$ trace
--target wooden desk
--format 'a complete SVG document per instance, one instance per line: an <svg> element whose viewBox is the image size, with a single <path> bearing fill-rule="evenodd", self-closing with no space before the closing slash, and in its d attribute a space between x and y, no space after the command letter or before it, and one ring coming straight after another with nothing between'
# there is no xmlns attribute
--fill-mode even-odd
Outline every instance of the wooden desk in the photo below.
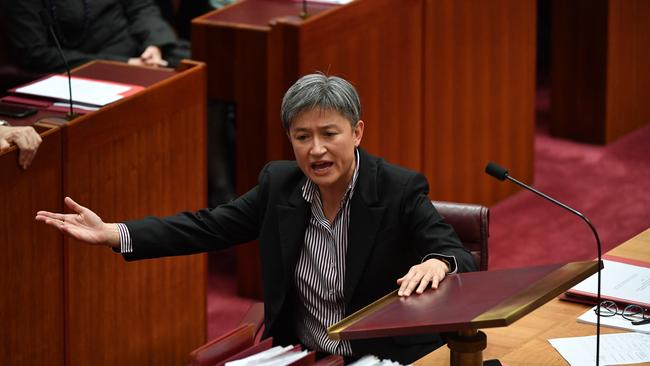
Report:
<svg viewBox="0 0 650 366"><path fill-rule="evenodd" d="M169 215L181 210L193 210L206 206L206 127L205 64L186 62L177 70L140 68L114 62L92 62L73 71L75 75L143 85L146 90L69 122L50 121L60 126L39 150L33 166L25 172L16 172L1 180L2 205L1 233L3 250L11 255L2 257L3 272L0 295L3 301L2 321L19 332L8 334L11 349L1 349L0 360L27 360L16 364L83 365L179 365L185 362L190 351L204 343L206 335L206 255L198 255L128 263L106 248L87 246L33 220L35 212L40 209L62 211L62 196L71 196L78 202L95 210L107 222L123 221L149 215ZM2 167L16 165L15 150L3 155ZM4 299L12 300L10 322L4 322ZM12 248L22 253L13 256ZM51 141L56 135L59 142Z"/></svg>
<svg viewBox="0 0 650 366"><path fill-rule="evenodd" d="M488 345L484 353L484 359L497 358L501 361L511 366L526 365L538 366L561 365L568 365L556 350L546 340L553 338L594 335L596 330L594 325L578 323L575 319L588 309L588 306L554 299L512 325L504 328L495 328L484 330L487 335ZM607 253L613 255L650 261L650 229L648 229ZM415 365L444 365L449 364L449 349L444 346L415 362ZM605 327L601 327L601 333L620 333L620 330Z"/></svg>
<svg viewBox="0 0 650 366"><path fill-rule="evenodd" d="M284 93L300 76L318 71L347 78L357 89L361 98L365 127L362 148L389 161L424 173L429 179L433 199L489 205L517 191L516 186L500 184L482 173L488 160L501 161L526 182L532 181L533 171L535 0L499 0L498 4L447 0L357 0L345 5L312 6L313 14L304 20L297 17L301 9L300 3L292 0L244 0L194 19L192 23L193 57L208 64L208 96L235 103L237 116L236 181L238 193L243 193L256 184L259 171L269 160L294 158L280 121L280 105ZM243 248L238 263L240 294L261 297L257 248Z"/></svg>
<svg viewBox="0 0 650 366"><path fill-rule="evenodd" d="M62 168L61 153L62 135L59 127L49 128L38 128L42 138L38 153L28 170L24 170L18 166L18 150L15 146L0 153L0 253L0 357L1 363L8 365L62 365L64 360L64 334L63 238L57 231L34 222L35 213L40 209L58 211L62 210Z"/></svg>

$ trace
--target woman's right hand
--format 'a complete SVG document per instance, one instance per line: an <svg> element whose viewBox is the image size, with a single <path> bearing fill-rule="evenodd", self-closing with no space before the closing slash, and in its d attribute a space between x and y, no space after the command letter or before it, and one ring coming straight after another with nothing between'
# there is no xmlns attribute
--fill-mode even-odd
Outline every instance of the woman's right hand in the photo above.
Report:
<svg viewBox="0 0 650 366"><path fill-rule="evenodd" d="M118 248L120 244L119 233L117 225L104 223L99 216L89 209L80 205L69 197L64 198L65 205L76 213L72 214L53 213L46 211L38 211L35 219L57 228L62 232L87 243L98 245L105 245Z"/></svg>

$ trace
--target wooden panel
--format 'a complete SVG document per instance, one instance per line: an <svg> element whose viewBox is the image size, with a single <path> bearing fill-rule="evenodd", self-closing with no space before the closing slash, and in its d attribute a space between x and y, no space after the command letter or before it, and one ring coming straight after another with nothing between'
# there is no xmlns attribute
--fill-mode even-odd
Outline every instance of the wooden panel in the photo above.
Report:
<svg viewBox="0 0 650 366"><path fill-rule="evenodd" d="M604 143L605 133L605 112L607 52L607 0L576 0L572 1L554 0L551 5L551 106L550 133L555 136L593 143Z"/></svg>
<svg viewBox="0 0 650 366"><path fill-rule="evenodd" d="M647 66L650 62L650 24L647 20L650 16L650 2L643 0L620 1L616 0L587 0L561 1L552 2L551 127L551 133L556 136L584 142L600 144L610 143L650 121L650 106L646 102L650 96L650 70Z"/></svg>
<svg viewBox="0 0 650 366"><path fill-rule="evenodd" d="M626 134L650 122L650 66L650 4L649 0L641 0L613 1L609 0L609 17L607 50L608 54L607 75L606 142L609 143Z"/></svg>
<svg viewBox="0 0 650 366"><path fill-rule="evenodd" d="M512 174L531 184L533 176L533 141L534 123L536 4L534 0L465 1L443 0L426 0L424 26L424 82L422 151L423 171L429 179L432 199L462 202L471 202L489 205L508 196L517 190L516 186L500 184L483 173L486 162L493 160L509 167Z"/></svg>
<svg viewBox="0 0 650 366"><path fill-rule="evenodd" d="M393 0L374 0L370 1L357 1L322 16L306 21L301 30L298 46L299 54L297 74L295 78L319 70L328 74L340 76L348 80L356 87L362 101L362 118L365 123L364 136L361 146L371 153L381 156L390 162L421 171L422 78L422 0L401 0L398 7Z"/></svg>
<svg viewBox="0 0 650 366"><path fill-rule="evenodd" d="M3 152L0 156L0 228L0 322L2 328L0 335L0 358L5 365L64 365L63 314L63 272L62 237L58 231L33 220L38 209L59 212L62 204L61 191L61 134L57 128L41 134L43 139L36 157L27 171L18 167L18 152L16 148Z"/></svg>
<svg viewBox="0 0 650 366"><path fill-rule="evenodd" d="M82 204L95 209L106 222L137 218L148 214L167 215L180 210L191 210L203 207L206 201L206 126L205 67L200 64L179 73L137 95L104 108L100 111L77 119L65 128L64 165L64 192ZM202 255L128 263L104 247L90 247L66 237L64 251L66 264L65 287L68 302L66 306L66 364L71 365L179 365L185 361L190 351L205 341L205 314L206 258Z"/></svg>

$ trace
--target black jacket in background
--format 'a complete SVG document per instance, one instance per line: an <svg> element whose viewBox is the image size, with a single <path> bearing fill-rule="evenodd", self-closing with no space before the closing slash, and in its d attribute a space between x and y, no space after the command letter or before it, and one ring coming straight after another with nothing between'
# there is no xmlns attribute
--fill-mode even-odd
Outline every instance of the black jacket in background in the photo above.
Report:
<svg viewBox="0 0 650 366"><path fill-rule="evenodd" d="M12 62L30 71L39 72L61 71L65 68L48 29L43 23L39 14L42 9L47 9L55 24L55 29L61 40L65 55L71 67L77 66L92 60L99 59L126 61L132 57L138 57L148 45L154 45L160 47L166 60L173 64L178 62L178 57L169 60L171 54L177 53L179 45L174 31L163 19L158 8L152 0L2 0L4 25ZM185 46L183 53L181 57L189 57L189 48Z"/></svg>

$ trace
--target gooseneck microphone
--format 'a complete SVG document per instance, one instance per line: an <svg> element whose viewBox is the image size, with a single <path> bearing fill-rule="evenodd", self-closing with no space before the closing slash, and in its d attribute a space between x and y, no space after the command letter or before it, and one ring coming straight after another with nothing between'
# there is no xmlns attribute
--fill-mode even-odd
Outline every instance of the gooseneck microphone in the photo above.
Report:
<svg viewBox="0 0 650 366"><path fill-rule="evenodd" d="M595 228L588 218L578 211L537 190L530 186L510 176L506 169L493 162L489 162L484 171L491 176L501 181L508 179L519 186L532 192L561 207L569 211L578 216L585 221L592 231L597 243L598 268L597 277L597 310L601 302L601 279L602 257L601 244L599 236ZM596 366L599 366L600 332L600 314L598 310L596 313L597 323L596 348Z"/></svg>
<svg viewBox="0 0 650 366"><path fill-rule="evenodd" d="M69 99L69 111L67 117L68 120L73 120L76 116L73 110L73 101L72 96L71 75L70 68L64 54L58 38L54 29L54 23L47 9L42 9L39 13L41 19L44 25L48 28L51 35L54 40L57 50L65 66L67 74L68 79Z"/></svg>

